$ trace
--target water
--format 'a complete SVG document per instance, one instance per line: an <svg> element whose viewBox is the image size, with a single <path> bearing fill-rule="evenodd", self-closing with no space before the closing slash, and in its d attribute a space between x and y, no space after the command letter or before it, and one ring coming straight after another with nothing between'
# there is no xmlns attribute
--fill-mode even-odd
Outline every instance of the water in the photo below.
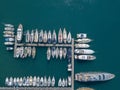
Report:
<svg viewBox="0 0 120 90"><path fill-rule="evenodd" d="M19 23L21 23L24 25L24 29L35 29L37 28L47 30L51 30L55 29L58 33L58 31L60 27L62 28L66 27L67 31L71 31L73 38L79 32L84 32L88 33L88 37L92 38L94 42L90 43L91 47L92 50L93 48L96 52L97 59L95 61L89 62L83 62L75 61L75 73L83 71L104 71L114 73L116 76L116 78L110 81L105 82L93 83L81 83L75 82L75 90L79 87L86 86L94 88L97 90L107 90L105 89L112 90L119 90L119 86L118 84L120 80L120 76L119 71L120 65L119 56L120 44L119 39L120 27L120 1L116 0L115 1L111 0L48 0L31 0L27 1L23 0L1 0L0 3L0 24L1 22L0 29L0 63L0 86L4 86L4 81L5 77L13 76L17 77L18 76L20 77L30 75L42 76L46 75L47 76L52 76L54 75L57 79L60 77L68 77L66 76L70 74L66 71L67 60L59 61L61 60L52 60L49 62L47 62L46 57L46 48L37 48L37 55L35 60L30 59L30 58L22 60L18 60L13 58L13 52L8 52L5 50L5 46L3 45L4 39L2 34L3 30L3 26L2 23L11 23L15 25L16 28Z"/></svg>

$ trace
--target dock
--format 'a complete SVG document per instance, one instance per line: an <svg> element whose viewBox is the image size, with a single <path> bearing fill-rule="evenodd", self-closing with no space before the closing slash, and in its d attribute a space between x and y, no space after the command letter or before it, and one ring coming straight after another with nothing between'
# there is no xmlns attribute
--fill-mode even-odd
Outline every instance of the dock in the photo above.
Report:
<svg viewBox="0 0 120 90"><path fill-rule="evenodd" d="M0 87L0 90L71 90L71 88L69 87L63 87L65 88L59 87L42 87L44 88L40 87Z"/></svg>

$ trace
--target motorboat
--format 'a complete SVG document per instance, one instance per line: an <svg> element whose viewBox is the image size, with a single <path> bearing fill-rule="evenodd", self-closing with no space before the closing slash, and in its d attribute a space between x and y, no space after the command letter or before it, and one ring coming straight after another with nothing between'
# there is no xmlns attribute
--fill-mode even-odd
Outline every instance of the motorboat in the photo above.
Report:
<svg viewBox="0 0 120 90"><path fill-rule="evenodd" d="M47 84L47 79L45 75L43 81L43 86L45 86L46 88Z"/></svg>
<svg viewBox="0 0 120 90"><path fill-rule="evenodd" d="M81 82L92 82L101 81L105 81L113 79L115 76L114 74L103 72L83 72L75 74L75 80Z"/></svg>
<svg viewBox="0 0 120 90"><path fill-rule="evenodd" d="M17 31L17 34L16 38L18 42L21 42L23 33L23 28L22 24L19 24Z"/></svg>
<svg viewBox="0 0 120 90"><path fill-rule="evenodd" d="M47 60L50 60L51 56L51 51L50 47L48 47L47 54Z"/></svg>
<svg viewBox="0 0 120 90"><path fill-rule="evenodd" d="M14 42L4 42L5 45L14 45Z"/></svg>
<svg viewBox="0 0 120 90"><path fill-rule="evenodd" d="M67 41L67 32L65 28L63 30L63 42L66 43Z"/></svg>
<svg viewBox="0 0 120 90"><path fill-rule="evenodd" d="M12 42L16 40L13 38L5 38L6 43L7 42Z"/></svg>
<svg viewBox="0 0 120 90"><path fill-rule="evenodd" d="M84 39L79 39L75 40L75 42L83 44L91 42L92 40L88 38L82 38Z"/></svg>
<svg viewBox="0 0 120 90"><path fill-rule="evenodd" d="M34 36L34 42L37 43L38 41L38 30L36 29Z"/></svg>
<svg viewBox="0 0 120 90"><path fill-rule="evenodd" d="M16 37L14 36L16 35L4 34L3 37L12 38Z"/></svg>
<svg viewBox="0 0 120 90"><path fill-rule="evenodd" d="M14 31L14 28L12 27L5 27L4 30L9 31Z"/></svg>
<svg viewBox="0 0 120 90"><path fill-rule="evenodd" d="M39 83L41 87L42 85L43 87L43 82L44 80L42 76Z"/></svg>
<svg viewBox="0 0 120 90"><path fill-rule="evenodd" d="M58 43L62 43L63 41L63 36L61 28L60 27L58 34Z"/></svg>
<svg viewBox="0 0 120 90"><path fill-rule="evenodd" d="M68 64L68 71L72 71L72 64L70 64L72 63Z"/></svg>
<svg viewBox="0 0 120 90"><path fill-rule="evenodd" d="M36 85L36 83L37 79L35 75L33 78L32 86L35 87Z"/></svg>
<svg viewBox="0 0 120 90"><path fill-rule="evenodd" d="M65 87L65 79L63 77L62 83L62 87Z"/></svg>
<svg viewBox="0 0 120 90"><path fill-rule="evenodd" d="M10 51L14 49L13 47L6 47L6 50Z"/></svg>
<svg viewBox="0 0 120 90"><path fill-rule="evenodd" d="M4 24L5 27L14 27L14 25L10 24Z"/></svg>
<svg viewBox="0 0 120 90"><path fill-rule="evenodd" d="M4 34L14 35L15 32L11 31L3 31Z"/></svg>
<svg viewBox="0 0 120 90"><path fill-rule="evenodd" d="M74 52L76 54L92 54L96 52L90 49L75 49Z"/></svg>
<svg viewBox="0 0 120 90"><path fill-rule="evenodd" d="M58 87L61 87L62 86L62 82L61 77L58 82Z"/></svg>
<svg viewBox="0 0 120 90"><path fill-rule="evenodd" d="M97 58L95 56L91 55L75 55L75 59L84 60L95 60Z"/></svg>
<svg viewBox="0 0 120 90"><path fill-rule="evenodd" d="M48 34L48 42L50 45L52 37L51 32L49 29Z"/></svg>
<svg viewBox="0 0 120 90"><path fill-rule="evenodd" d="M52 39L52 43L55 44L57 43L57 38L55 30L53 30Z"/></svg>
<svg viewBox="0 0 120 90"><path fill-rule="evenodd" d="M87 38L87 34L85 33L79 33L78 35L77 33L77 38L82 38L80 39Z"/></svg>
<svg viewBox="0 0 120 90"><path fill-rule="evenodd" d="M71 43L72 39L71 34L71 32L68 33L67 42L70 43Z"/></svg>
<svg viewBox="0 0 120 90"><path fill-rule="evenodd" d="M68 76L68 86L71 86L72 84L71 76Z"/></svg>
<svg viewBox="0 0 120 90"><path fill-rule="evenodd" d="M51 79L49 75L47 82L47 86L50 87L51 85Z"/></svg>
<svg viewBox="0 0 120 90"><path fill-rule="evenodd" d="M89 48L91 46L88 44L75 44L75 48Z"/></svg>

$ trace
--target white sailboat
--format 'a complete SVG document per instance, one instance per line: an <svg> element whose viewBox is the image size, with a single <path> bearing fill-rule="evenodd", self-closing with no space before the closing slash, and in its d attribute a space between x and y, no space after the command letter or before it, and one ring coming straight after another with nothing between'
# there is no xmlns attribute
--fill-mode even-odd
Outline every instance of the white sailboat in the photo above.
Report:
<svg viewBox="0 0 120 90"><path fill-rule="evenodd" d="M38 30L36 29L34 36L34 42L36 42L37 44L38 40Z"/></svg>
<svg viewBox="0 0 120 90"><path fill-rule="evenodd" d="M47 60L50 60L51 56L51 51L50 47L48 47L47 54Z"/></svg>
<svg viewBox="0 0 120 90"><path fill-rule="evenodd" d="M67 42L70 43L71 43L72 39L71 34L71 32L68 33Z"/></svg>
<svg viewBox="0 0 120 90"><path fill-rule="evenodd" d="M52 37L51 32L49 29L48 34L48 42L50 45Z"/></svg>
<svg viewBox="0 0 120 90"><path fill-rule="evenodd" d="M62 59L63 53L63 51L61 47L59 53L60 59Z"/></svg>
<svg viewBox="0 0 120 90"><path fill-rule="evenodd" d="M25 42L26 41L28 44L30 41L30 33L28 29L25 36L26 36Z"/></svg>
<svg viewBox="0 0 120 90"><path fill-rule="evenodd" d="M56 60L58 58L59 54L59 48L57 46L56 51Z"/></svg>
<svg viewBox="0 0 120 90"><path fill-rule="evenodd" d="M43 34L43 42L46 43L47 43L47 37L48 39L47 35L47 31L45 30Z"/></svg>
<svg viewBox="0 0 120 90"><path fill-rule="evenodd" d="M67 32L65 28L63 30L63 42L66 43L67 41Z"/></svg>
<svg viewBox="0 0 120 90"><path fill-rule="evenodd" d="M55 85L55 77L53 76L51 84L52 87L56 86Z"/></svg>
<svg viewBox="0 0 120 90"><path fill-rule="evenodd" d="M58 43L62 43L63 41L63 36L61 28L60 27L58 34Z"/></svg>

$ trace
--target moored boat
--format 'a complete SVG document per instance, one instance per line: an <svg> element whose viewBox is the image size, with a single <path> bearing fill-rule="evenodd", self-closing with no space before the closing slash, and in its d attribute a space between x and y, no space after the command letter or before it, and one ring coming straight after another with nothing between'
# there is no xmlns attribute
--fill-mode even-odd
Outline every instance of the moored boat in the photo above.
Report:
<svg viewBox="0 0 120 90"><path fill-rule="evenodd" d="M95 60L97 58L95 56L91 55L75 55L75 59L84 60Z"/></svg>
<svg viewBox="0 0 120 90"><path fill-rule="evenodd" d="M66 43L67 41L67 32L65 28L63 30L63 42Z"/></svg>
<svg viewBox="0 0 120 90"><path fill-rule="evenodd" d="M45 30L43 34L43 42L46 43L47 43L47 39L48 39L47 35L47 31Z"/></svg>
<svg viewBox="0 0 120 90"><path fill-rule="evenodd" d="M92 40L88 38L82 38L84 39L79 39L75 40L75 42L83 44L84 42L84 44L87 43L91 42Z"/></svg>
<svg viewBox="0 0 120 90"><path fill-rule="evenodd" d="M32 30L30 36L30 42L33 43L34 39L34 30Z"/></svg>
<svg viewBox="0 0 120 90"><path fill-rule="evenodd" d="M92 82L101 81L105 81L113 79L115 76L114 74L103 72L83 72L75 74L75 80L81 82Z"/></svg>
<svg viewBox="0 0 120 90"><path fill-rule="evenodd" d="M59 54L60 59L62 59L63 53L63 49L61 48L60 47Z"/></svg>
<svg viewBox="0 0 120 90"><path fill-rule="evenodd" d="M85 33L79 33L78 35L77 33L77 38L82 38L80 39L87 38L87 34Z"/></svg>
<svg viewBox="0 0 120 90"><path fill-rule="evenodd" d="M65 60L67 53L67 48L63 48L63 57Z"/></svg>
<svg viewBox="0 0 120 90"><path fill-rule="evenodd" d="M48 34L48 42L50 45L52 37L51 32L49 29Z"/></svg>
<svg viewBox="0 0 120 90"><path fill-rule="evenodd" d="M13 47L6 47L6 51L7 49L8 51L13 50Z"/></svg>
<svg viewBox="0 0 120 90"><path fill-rule="evenodd" d="M91 46L88 44L75 44L75 48L89 48Z"/></svg>
<svg viewBox="0 0 120 90"><path fill-rule="evenodd" d="M43 31L42 29L39 33L39 42L42 43L43 41Z"/></svg>
<svg viewBox="0 0 120 90"><path fill-rule="evenodd" d="M96 52L90 49L75 49L74 52L76 54L92 54Z"/></svg>
<svg viewBox="0 0 120 90"><path fill-rule="evenodd" d="M10 42L15 41L15 39L13 38L5 38L5 41Z"/></svg>
<svg viewBox="0 0 120 90"><path fill-rule="evenodd" d="M68 33L67 42L70 43L71 43L72 39L71 34L71 32Z"/></svg>
<svg viewBox="0 0 120 90"><path fill-rule="evenodd" d="M19 24L17 31L17 37L16 38L18 42L21 42L23 33L23 28L22 24Z"/></svg>
<svg viewBox="0 0 120 90"><path fill-rule="evenodd" d="M29 30L28 29L25 36L25 42L29 43L30 41L30 37L31 39L30 34Z"/></svg>
<svg viewBox="0 0 120 90"><path fill-rule="evenodd" d="M4 42L5 45L14 45L14 42Z"/></svg>
<svg viewBox="0 0 120 90"><path fill-rule="evenodd" d="M56 60L58 58L59 54L59 48L57 46L56 51Z"/></svg>
<svg viewBox="0 0 120 90"><path fill-rule="evenodd" d="M54 75L51 81L53 82L51 82L51 86L54 87L55 85L55 78Z"/></svg>
<svg viewBox="0 0 120 90"><path fill-rule="evenodd" d="M50 60L51 56L51 51L50 47L48 47L47 54L47 60Z"/></svg>
<svg viewBox="0 0 120 90"><path fill-rule="evenodd" d="M56 54L56 50L55 47L52 47L51 51L52 53L52 57L54 58Z"/></svg>
<svg viewBox="0 0 120 90"><path fill-rule="evenodd" d="M61 28L60 27L58 34L58 43L62 43L63 41L63 36Z"/></svg>
<svg viewBox="0 0 120 90"><path fill-rule="evenodd" d="M55 30L53 30L52 39L52 43L55 44L57 43L57 38Z"/></svg>
<svg viewBox="0 0 120 90"><path fill-rule="evenodd" d="M38 40L38 30L36 29L34 36L34 42L36 42L37 44Z"/></svg>
<svg viewBox="0 0 120 90"><path fill-rule="evenodd" d="M36 48L34 46L32 49L32 58L34 59L36 55Z"/></svg>
<svg viewBox="0 0 120 90"><path fill-rule="evenodd" d="M86 87L81 87L83 88L79 88L76 90L94 90L94 89Z"/></svg>

